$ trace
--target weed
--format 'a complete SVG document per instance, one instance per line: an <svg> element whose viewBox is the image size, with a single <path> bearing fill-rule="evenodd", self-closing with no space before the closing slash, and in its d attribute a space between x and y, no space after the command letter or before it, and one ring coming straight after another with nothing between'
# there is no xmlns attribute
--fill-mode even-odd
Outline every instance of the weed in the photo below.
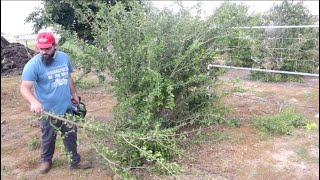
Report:
<svg viewBox="0 0 320 180"><path fill-rule="evenodd" d="M235 93L243 93L247 91L247 90L241 87L237 86L233 87L235 88L229 89L224 89L219 92L220 95L223 96L227 96L231 95Z"/></svg>
<svg viewBox="0 0 320 180"><path fill-rule="evenodd" d="M197 144L201 142L207 142L214 143L225 140L229 139L229 135L223 132L209 132L198 131L196 134L189 138L191 139L187 140L194 144Z"/></svg>
<svg viewBox="0 0 320 180"><path fill-rule="evenodd" d="M215 142L222 141L230 139L230 137L227 133L223 132L211 132L213 133L209 134L212 142Z"/></svg>
<svg viewBox="0 0 320 180"><path fill-rule="evenodd" d="M1 164L1 179L3 179L9 176L10 174L10 173L7 167L6 166L2 166Z"/></svg>
<svg viewBox="0 0 320 180"><path fill-rule="evenodd" d="M304 95L306 99L310 101L313 100L319 100L319 94L318 94L311 92L306 92Z"/></svg>
<svg viewBox="0 0 320 180"><path fill-rule="evenodd" d="M251 92L255 94L256 96L261 97L265 95L267 93L263 91L259 91L252 89L251 88Z"/></svg>
<svg viewBox="0 0 320 180"><path fill-rule="evenodd" d="M229 81L233 83L233 85L241 83L241 79L238 77L233 79L232 79Z"/></svg>
<svg viewBox="0 0 320 180"><path fill-rule="evenodd" d="M242 85L243 87L243 83L242 83L240 78L238 77L236 78L235 78L229 81L232 83L232 84L234 88L230 90L232 94L233 93L238 93L236 92L241 93L242 93L246 91L247 90L241 87Z"/></svg>
<svg viewBox="0 0 320 180"><path fill-rule="evenodd" d="M293 150L298 157L305 162L310 163L319 163L319 158L317 157L312 157L311 155L305 146L301 145L298 145L294 147Z"/></svg>
<svg viewBox="0 0 320 180"><path fill-rule="evenodd" d="M76 86L79 88L84 90L96 87L98 86L99 82L96 82L91 80L81 79L82 80L75 81Z"/></svg>
<svg viewBox="0 0 320 180"><path fill-rule="evenodd" d="M279 74L270 73L264 72L251 71L250 74L251 79L254 80L258 80L264 82L284 82L288 81L295 82L301 82L301 78L297 75Z"/></svg>
<svg viewBox="0 0 320 180"><path fill-rule="evenodd" d="M256 177L259 173L255 170L254 170L250 172L249 177L251 178Z"/></svg>
<svg viewBox="0 0 320 180"><path fill-rule="evenodd" d="M297 155L298 156L302 159L307 157L308 155L308 153L305 147L301 145L297 145L299 146L294 147L294 151Z"/></svg>
<svg viewBox="0 0 320 180"><path fill-rule="evenodd" d="M317 127L318 127L316 123L312 122L308 122L306 125L306 129L309 131L314 130L312 129L317 129Z"/></svg>
<svg viewBox="0 0 320 180"><path fill-rule="evenodd" d="M31 150L35 150L40 149L41 145L41 143L40 139L36 138L32 138L34 139L30 139L27 144L29 149Z"/></svg>
<svg viewBox="0 0 320 180"><path fill-rule="evenodd" d="M259 129L264 133L271 135L278 134L286 134L288 135L293 134L292 133L295 128L299 128L304 127L307 125L308 121L304 115L299 113L295 112L293 108L285 108L281 113L269 116L264 116L258 117L252 122L254 127L258 128Z"/></svg>
<svg viewBox="0 0 320 180"><path fill-rule="evenodd" d="M233 89L232 90L233 93L242 93L246 92L246 89L242 88L237 86L238 87L236 87Z"/></svg>
<svg viewBox="0 0 320 180"><path fill-rule="evenodd" d="M227 121L226 119L226 124L230 127L239 127L240 125L240 119L228 119Z"/></svg>

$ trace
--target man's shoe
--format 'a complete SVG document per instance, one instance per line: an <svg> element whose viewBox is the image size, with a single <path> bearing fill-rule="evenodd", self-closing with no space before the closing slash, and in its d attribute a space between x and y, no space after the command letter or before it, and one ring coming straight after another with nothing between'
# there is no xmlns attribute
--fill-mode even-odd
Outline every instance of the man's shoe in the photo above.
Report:
<svg viewBox="0 0 320 180"><path fill-rule="evenodd" d="M80 161L80 163L78 163L78 164L74 166L70 166L70 169L85 169L92 168L92 163L88 161Z"/></svg>
<svg viewBox="0 0 320 180"><path fill-rule="evenodd" d="M41 174L45 174L50 170L52 165L52 161L45 161L41 162L41 164L39 168L39 173Z"/></svg>

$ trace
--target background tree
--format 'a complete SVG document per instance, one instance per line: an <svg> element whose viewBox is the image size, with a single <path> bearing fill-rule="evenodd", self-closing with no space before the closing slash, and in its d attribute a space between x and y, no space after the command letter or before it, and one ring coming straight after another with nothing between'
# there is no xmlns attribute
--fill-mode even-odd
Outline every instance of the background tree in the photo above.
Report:
<svg viewBox="0 0 320 180"><path fill-rule="evenodd" d="M251 67L254 61L251 59L254 47L258 42L256 38L249 29L240 29L237 27L248 27L261 25L262 23L261 14L249 13L249 7L241 3L240 4L226 1L221 4L213 13L209 18L208 21L210 24L210 29L212 29L210 36L217 37L215 45L217 50L222 50L221 57L227 57L231 56L231 58L225 58L225 64L230 65L247 67ZM257 30L255 33L259 33Z"/></svg>
<svg viewBox="0 0 320 180"><path fill-rule="evenodd" d="M288 71L294 71L311 73L315 72L315 70L319 65L318 43L319 35L319 28L281 28L277 29L267 28L263 35L264 40L261 41L260 48L262 52L257 58L261 60L259 64L268 64L268 68L272 69ZM303 2L290 2L286 0L281 3L272 6L263 16L264 25L269 26L271 25L276 26L291 26L312 25L319 21L313 17L308 9L304 6ZM252 73L253 77L260 79L259 77L265 77L262 79L277 79L282 80L286 79L290 76L283 74L269 74L258 72Z"/></svg>
<svg viewBox="0 0 320 180"><path fill-rule="evenodd" d="M125 10L130 12L130 6L128 6L128 0L90 0L86 1L66 0L43 0L43 8L38 8L27 17L25 21L34 23L33 28L35 33L44 28L51 27L55 27L57 31L61 30L65 30L75 32L79 38L91 43L94 41L94 36L92 33L92 24L96 19L96 14L99 10L97 3L103 4L103 6L110 7L114 5L118 2L126 3ZM63 43L64 39L63 37L60 43ZM140 4L143 1L139 0Z"/></svg>
<svg viewBox="0 0 320 180"><path fill-rule="evenodd" d="M263 21L264 25L272 25L278 26L303 25L307 25L314 24L316 19L312 16L310 12L306 6L304 6L303 2L297 2L285 0L281 2L283 3L273 5L263 16Z"/></svg>

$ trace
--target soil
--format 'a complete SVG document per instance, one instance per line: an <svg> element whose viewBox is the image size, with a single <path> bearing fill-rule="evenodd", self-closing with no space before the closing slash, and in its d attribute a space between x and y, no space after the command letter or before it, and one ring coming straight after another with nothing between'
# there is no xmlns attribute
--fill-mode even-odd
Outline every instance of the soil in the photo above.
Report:
<svg viewBox="0 0 320 180"><path fill-rule="evenodd" d="M30 49L19 43L10 43L3 37L1 37L1 77L5 76L6 77L17 75L21 75L24 66L28 61L32 57L36 54L36 52Z"/></svg>
<svg viewBox="0 0 320 180"><path fill-rule="evenodd" d="M240 122L240 126L234 127L225 124L215 126L204 131L209 137L196 143L191 140L189 144L185 144L185 157L175 160L187 170L177 176L170 176L151 174L143 174L144 179L215 179L219 180L244 179L289 179L303 179L314 180L319 179L319 128L312 130L298 129L291 135L279 135L268 137L262 137L259 130L252 127L250 123L254 117L262 115L269 115L277 113L289 105L296 107L297 111L303 113L319 127L319 78L303 78L303 82L265 83L249 80L248 72L232 70L218 79L225 82L223 89L244 89L229 95L222 99L222 103L231 110L226 117L231 119L236 117ZM110 169L100 164L94 151L84 137L80 129L79 134L80 141L79 152L84 159L94 162L94 168L86 170L68 170L67 165L67 159L63 154L61 145L57 145L52 168L48 174L40 175L35 172L39 164L40 149L33 149L32 142L39 142L40 132L37 121L29 109L28 105L22 98L19 92L20 76L13 76L12 78L1 78L1 179L79 179L83 180L106 179L113 179L114 175ZM100 121L107 121L112 119L112 109L116 103L115 98L103 90L95 88L87 90L78 90L87 107L88 111L87 117L92 117ZM234 83L237 78L240 83Z"/></svg>

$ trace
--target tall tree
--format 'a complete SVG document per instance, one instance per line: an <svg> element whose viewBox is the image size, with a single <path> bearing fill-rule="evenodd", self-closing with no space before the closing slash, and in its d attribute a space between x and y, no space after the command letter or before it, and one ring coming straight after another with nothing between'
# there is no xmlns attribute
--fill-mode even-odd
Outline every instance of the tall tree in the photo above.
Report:
<svg viewBox="0 0 320 180"><path fill-rule="evenodd" d="M251 58L252 54L252 48L257 42L255 37L249 29L243 29L240 27L249 27L254 26L261 25L262 22L260 14L250 13L247 5L227 1L221 4L213 13L208 19L212 30L209 36L213 37L217 37L216 40L215 47L223 57L223 63L229 65L251 67L253 62ZM259 31L255 31L256 34Z"/></svg>
<svg viewBox="0 0 320 180"><path fill-rule="evenodd" d="M37 33L43 28L52 27L59 27L60 29L75 32L79 38L91 43L94 41L94 37L92 33L92 22L94 22L96 18L96 14L99 10L98 3L101 3L108 7L114 6L117 2L121 2L125 4L128 4L128 0L90 0L86 1L66 0L43 0L43 8L38 8L27 17L25 21L34 23L33 28L34 32ZM127 5L125 8L126 11L130 11L130 7ZM141 3L141 0L138 1Z"/></svg>
<svg viewBox="0 0 320 180"><path fill-rule="evenodd" d="M319 45L317 43L319 38L318 29L310 28L281 28L279 29L267 29L265 33L265 38L263 46L265 57L269 57L269 64L273 64L273 69L277 69L289 71L309 72L313 72L319 63L319 58L318 51L315 51ZM310 12L306 6L304 6L303 2L296 2L284 0L282 3L273 5L270 10L263 15L263 20L265 25L284 26L313 25L318 21Z"/></svg>
<svg viewBox="0 0 320 180"><path fill-rule="evenodd" d="M267 11L263 16L264 21L264 25L275 25L279 26L300 25L306 25L313 24L316 20L312 15L306 6L304 6L303 2L292 2L294 1L289 2L288 0L284 0L282 3L273 5L270 10Z"/></svg>

